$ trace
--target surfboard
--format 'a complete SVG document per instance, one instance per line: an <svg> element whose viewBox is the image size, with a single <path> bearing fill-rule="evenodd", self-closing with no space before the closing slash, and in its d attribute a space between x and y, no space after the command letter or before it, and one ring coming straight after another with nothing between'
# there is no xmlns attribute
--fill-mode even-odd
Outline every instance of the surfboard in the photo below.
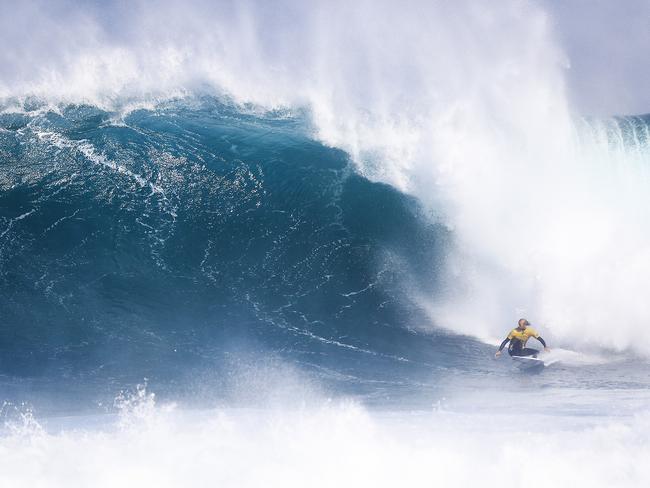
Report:
<svg viewBox="0 0 650 488"><path fill-rule="evenodd" d="M513 356L512 359L515 363L518 368L523 370L538 369L544 368L546 365L544 360L528 356Z"/></svg>

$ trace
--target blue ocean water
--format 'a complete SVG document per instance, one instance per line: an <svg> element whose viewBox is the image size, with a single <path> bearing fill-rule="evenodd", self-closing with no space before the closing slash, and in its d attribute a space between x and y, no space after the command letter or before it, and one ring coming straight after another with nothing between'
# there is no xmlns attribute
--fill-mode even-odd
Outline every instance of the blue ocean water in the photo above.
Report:
<svg viewBox="0 0 650 488"><path fill-rule="evenodd" d="M346 154L313 141L305 118L285 113L249 113L213 98L171 102L151 110L135 110L116 122L117 115L88 106L64 106L59 113L45 110L2 115L2 294L3 338L0 355L3 390L19 392L26 383L40 395L49 390L53 396L84 395L86 405L146 378L158 390L195 390L208 372L214 382L245 356L285 359L338 384L350 381L389 381L449 367L449 345L459 344L465 360L450 364L464 369L466 358L482 349L477 342L443 333L424 335L414 330L424 316L406 300L400 288L406 278L435 293L439 266L451 236L443 226L429 222L416 201L383 184L373 183L356 174Z"/></svg>
<svg viewBox="0 0 650 488"><path fill-rule="evenodd" d="M421 326L430 320L407 294L414 287L433 296L444 293L440 272L454 238L452 230L432 220L416 199L359 175L346 153L314 141L308 118L299 112L258 110L211 97L178 100L120 114L85 105L66 105L54 110L35 102L21 113L5 113L0 120L2 241L0 379L4 400L14 404L26 402L44 413L105 412L118 392L145 381L158 396L201 406L242 399L241 374L252 366L288 363L335 395L350 394L372 404L429 404L440 400L451 387L470 390L485 382L497 388L513 380L508 361L490 361L494 347L467 336ZM612 365L556 365L523 387L646 388L647 368L638 373L627 358Z"/></svg>

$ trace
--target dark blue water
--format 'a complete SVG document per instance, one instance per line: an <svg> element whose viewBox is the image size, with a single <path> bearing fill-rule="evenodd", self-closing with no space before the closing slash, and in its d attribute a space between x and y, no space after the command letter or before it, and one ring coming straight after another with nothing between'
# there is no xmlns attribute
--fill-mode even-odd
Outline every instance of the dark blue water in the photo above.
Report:
<svg viewBox="0 0 650 488"><path fill-rule="evenodd" d="M436 294L439 270L451 237L446 229L429 221L415 201L386 185L373 183L356 174L347 154L312 141L304 116L281 113L256 114L214 99L166 104L153 110L137 110L124 117L87 106L65 106L54 112L35 105L25 114L4 114L0 119L0 379L5 387L34 383L33 389L110 392L146 377L161 390L195 387L193 378L229 371L243 357L257 361L282 359L339 382L348 377L385 380L438 367L449 352L442 343L459 341L447 335L415 332L426 319L405 295L405 284ZM462 341L462 350L480 347L472 341Z"/></svg>

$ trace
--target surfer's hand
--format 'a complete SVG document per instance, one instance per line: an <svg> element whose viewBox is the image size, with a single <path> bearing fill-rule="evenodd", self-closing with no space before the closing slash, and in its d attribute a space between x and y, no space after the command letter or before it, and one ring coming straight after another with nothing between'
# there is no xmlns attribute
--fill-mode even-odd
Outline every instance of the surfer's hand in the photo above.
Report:
<svg viewBox="0 0 650 488"><path fill-rule="evenodd" d="M552 350L548 347L544 347L544 351L546 352L550 352Z"/></svg>
<svg viewBox="0 0 650 488"><path fill-rule="evenodd" d="M495 358L501 357L500 356L502 353L502 351L497 351L495 354Z"/></svg>

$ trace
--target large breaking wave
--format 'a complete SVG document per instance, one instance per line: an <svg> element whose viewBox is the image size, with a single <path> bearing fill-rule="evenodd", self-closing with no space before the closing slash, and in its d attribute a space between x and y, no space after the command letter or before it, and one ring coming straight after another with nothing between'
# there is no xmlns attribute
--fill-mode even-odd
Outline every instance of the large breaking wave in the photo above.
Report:
<svg viewBox="0 0 650 488"><path fill-rule="evenodd" d="M187 2L0 2L0 321L0 485L12 486L156 485L379 486L469 486L498 486L505 472L514 486L648 486L648 365L638 355L650 355L647 291L650 287L649 116L592 119L574 112L563 88L566 62L550 21L536 3L524 1L280 2L194 0ZM522 314L538 325L560 362L538 374L514 374L507 361L490 361L494 344ZM522 454L534 460L534 472L521 468Z"/></svg>
<svg viewBox="0 0 650 488"><path fill-rule="evenodd" d="M564 58L543 11L528 2L505 1L487 8L471 2L394 5L281 2L272 8L256 2L195 2L190 9L163 1L154 12L144 3L76 6L69 2L24 4L3 18L4 44L15 47L2 55L2 302L8 338L3 347L4 371L66 370L73 376L80 371L145 371L224 355L229 347L281 351L310 364L341 363L323 350L401 363L413 360L441 364L420 331L445 330L493 341L521 314L530 315L556 344L650 352L650 334L632 325L648 321L645 293L650 267L647 193L648 125L644 117L589 122L572 113L563 85ZM17 35L29 27L34 36Z"/></svg>

